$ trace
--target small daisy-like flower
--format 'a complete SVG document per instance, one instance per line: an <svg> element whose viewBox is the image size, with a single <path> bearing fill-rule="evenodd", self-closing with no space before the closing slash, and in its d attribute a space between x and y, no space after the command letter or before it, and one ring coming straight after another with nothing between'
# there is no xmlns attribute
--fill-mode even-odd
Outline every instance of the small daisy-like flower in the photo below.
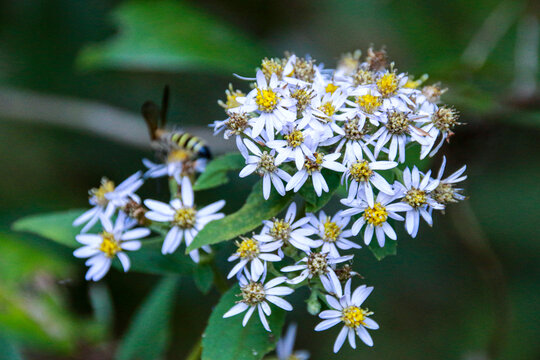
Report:
<svg viewBox="0 0 540 360"><path fill-rule="evenodd" d="M342 177L342 183L345 178L347 183L350 181L348 197L351 200L361 196L361 194L370 194L373 198L373 193L372 184L379 190L392 196L394 192L391 186L376 170L388 170L396 167L398 163L391 161L377 161L369 162L366 160L358 160L349 164L347 170Z"/></svg>
<svg viewBox="0 0 540 360"><path fill-rule="evenodd" d="M456 202L464 200L466 197L460 193L464 189L460 188L455 188L453 184L463 181L467 178L467 175L463 175L466 169L466 165L465 165L451 175L444 179L442 179L445 168L446 162L446 158L447 157L443 156L443 160L439 171L436 180L439 180L439 185L431 192L431 196L434 200L440 204L445 205Z"/></svg>
<svg viewBox="0 0 540 360"><path fill-rule="evenodd" d="M125 206L129 201L133 199L138 202L141 200L134 193L143 185L144 181L141 177L142 173L139 171L126 179L117 186L110 180L106 178L102 178L100 186L89 191L89 203L95 207L87 211L73 221L73 226L79 226L86 223L80 232L85 233L103 216L110 218L116 209Z"/></svg>
<svg viewBox="0 0 540 360"><path fill-rule="evenodd" d="M431 227L433 222L429 210L431 208L438 210L444 209L444 205L437 203L432 197L430 193L439 185L439 180L430 178L431 170L421 179L421 174L416 165L412 171L407 167L403 173L403 184L396 182L395 185L400 194L402 203L406 205L406 214L405 227L408 233L414 238L418 233L420 215Z"/></svg>
<svg viewBox="0 0 540 360"><path fill-rule="evenodd" d="M279 261L283 258L277 255L272 253L273 252L281 247L281 242L275 241L264 243L251 237L240 237L240 241L236 241L237 251L227 259L230 262L240 260L232 269L226 277L230 279L249 265L247 264L251 264L250 272L253 280L257 281L264 271L264 266L263 261L267 261L274 262Z"/></svg>
<svg viewBox="0 0 540 360"><path fill-rule="evenodd" d="M266 316L271 316L271 309L268 303L269 302L287 311L291 311L293 309L292 305L280 297L292 294L294 290L285 286L277 286L286 282L286 277L278 277L270 280L265 284L266 271L259 281L253 279L249 272L244 271L245 275L239 275L239 283L241 291L241 295L242 299L227 312L222 316L226 318L234 316L247 310L242 323L244 328L255 310L258 310L260 320L263 326L267 331L271 332Z"/></svg>
<svg viewBox="0 0 540 360"><path fill-rule="evenodd" d="M313 279L314 277L318 277L327 291L331 292L338 286L340 286L337 276L334 270L336 264L351 260L355 256L351 255L338 257L334 257L327 253L313 252L309 251L305 257L298 261L295 265L287 266L280 270L284 272L291 272L302 271L299 275L287 281L291 284L298 284L307 279Z"/></svg>
<svg viewBox="0 0 540 360"><path fill-rule="evenodd" d="M291 324L288 328L285 336L279 339L276 345L276 354L279 360L305 360L309 359L310 353L302 350L298 351L294 351L294 345L296 336L297 324Z"/></svg>
<svg viewBox="0 0 540 360"><path fill-rule="evenodd" d="M428 143L425 138L426 132L417 128L414 122L418 119L413 119L409 113L398 111L388 111L380 118L384 125L369 139L372 140L377 140L374 153L376 158L382 149L389 141L388 160L394 160L399 151L399 162L404 163L406 154L405 151L405 147L410 138L412 140L417 142L421 145Z"/></svg>
<svg viewBox="0 0 540 360"><path fill-rule="evenodd" d="M99 234L80 234L76 236L76 240L84 246L74 251L74 256L78 258L88 258L85 264L90 267L86 275L86 280L90 280L97 281L103 278L109 270L113 260L116 256L119 259L125 272L129 271L130 265L130 260L124 251L135 251L140 249L141 243L138 239L146 237L150 234L150 230L146 228L129 229L133 223L129 221L124 213L120 212L115 222L114 226L108 217L100 216L100 220L104 230Z"/></svg>
<svg viewBox="0 0 540 360"><path fill-rule="evenodd" d="M268 84L262 71L258 70L256 76L257 81L256 88L249 93L245 98L238 98L237 101L243 104L239 109L247 113L253 112L257 112L257 116L250 119L250 123L253 129L252 136L257 138L264 128L270 140L273 140L275 130L280 131L284 124L292 122L296 119L296 114L292 111L288 109L295 105L294 99L288 98L280 87L280 83L276 75L273 73Z"/></svg>
<svg viewBox="0 0 540 360"><path fill-rule="evenodd" d="M214 128L214 136L224 130L224 138L227 139L232 136L235 136L236 144L238 149L243 156L247 158L248 154L247 150L242 140L242 136L246 135L250 137L251 131L248 124L249 120L248 114L241 112L227 112L228 118L220 121L216 121L212 124L210 126Z"/></svg>
<svg viewBox="0 0 540 360"><path fill-rule="evenodd" d="M369 137L367 127L364 121L357 116L351 119L346 119L342 126L344 135L338 134L320 143L320 146L328 146L337 143L337 146L335 152L340 152L345 145L345 150L343 160L343 164L345 164L363 159L363 154L365 153L369 159L375 160L373 155L365 143L365 142Z"/></svg>
<svg viewBox="0 0 540 360"><path fill-rule="evenodd" d="M351 230L353 235L357 235L365 224L366 226L364 233L364 241L366 245L370 245L374 232L380 247L384 247L386 235L393 240L397 240L397 236L391 225L387 222L388 218L400 221L405 219L395 212L405 211L409 208L404 204L400 202L394 203L390 203L396 198L380 191L376 199L373 198L373 193L365 194L365 200L357 200L351 201L344 199L340 202L352 208L343 211L344 215L350 216L363 213L362 217L357 220L353 225Z"/></svg>
<svg viewBox="0 0 540 360"><path fill-rule="evenodd" d="M260 150L254 143L245 138L244 142L247 148L254 154L247 157L246 165L240 172L239 177L245 177L255 172L263 178L263 195L265 199L269 199L272 183L278 193L283 196L285 195L285 186L283 185L283 181L288 182L291 177L287 172L277 167L274 150L269 152Z"/></svg>
<svg viewBox="0 0 540 360"><path fill-rule="evenodd" d="M335 258L341 257L337 249L346 250L353 248L361 248L361 246L347 239L353 235L351 230L345 230L345 229L350 221L350 216L343 216L340 211L332 217L326 215L325 211L320 211L318 217L313 214L308 214L310 221L310 225L314 227L316 234L319 238L317 241L317 247L322 246L321 253L328 253Z"/></svg>
<svg viewBox="0 0 540 360"><path fill-rule="evenodd" d="M304 131L299 130L295 128L291 128L283 134L284 140L275 140L267 142L266 145L271 148L276 150L278 154L276 158L276 164L279 165L285 161L294 160L297 169L300 170L304 164L306 157L312 157L313 152L316 147L316 139L314 139Z"/></svg>
<svg viewBox="0 0 540 360"><path fill-rule="evenodd" d="M170 223L172 227L166 236L162 248L162 254L171 254L177 249L183 239L185 239L186 246L189 246L197 234L207 223L224 217L224 213L216 213L225 206L225 201L221 200L197 210L194 204L194 194L189 178L183 177L181 184L181 199L174 199L168 204L159 201L148 199L143 202L150 210L146 214L147 219L158 222L165 222ZM189 253L193 260L197 263L199 258L198 251L195 250Z"/></svg>
<svg viewBox="0 0 540 360"><path fill-rule="evenodd" d="M284 219L276 219L263 221L264 227L259 235L254 235L254 238L262 242L267 242L278 241L283 246L291 245L296 248L306 252L310 251L310 248L317 247L317 242L307 237L314 234L315 230L305 224L309 223L309 218L305 217L299 219L295 221L297 209L296 203L292 202L288 208Z"/></svg>
<svg viewBox="0 0 540 360"><path fill-rule="evenodd" d="M332 309L323 311L318 316L324 320L315 327L315 331L323 331L343 322L343 326L335 341L333 349L334 353L338 352L347 338L351 347L356 349L356 335L368 346L373 346L373 341L370 335L366 329L375 330L379 329L379 325L369 317L374 314L368 310L361 307L364 302L373 290L373 287L359 286L351 295L351 280L348 280L345 286L344 294L341 296L341 289L337 297L329 295L325 296Z"/></svg>
<svg viewBox="0 0 540 360"><path fill-rule="evenodd" d="M286 191L294 190L297 193L311 175L313 186L318 197L322 195L322 191L328 192L329 190L326 181L321 173L322 169L325 168L338 172L342 172L346 171L346 167L338 162L336 160L342 155L339 153L334 153L325 155L316 152L312 154L312 158L306 157L303 168L294 174L286 186Z"/></svg>
<svg viewBox="0 0 540 360"><path fill-rule="evenodd" d="M453 128L457 125L462 125L458 121L459 115L455 109L443 106L437 109L428 119L420 122L425 122L424 126L422 126L422 130L426 132L430 135L430 140L427 144L423 144L421 154L421 159L428 155L433 156L438 152L445 140L449 140L450 137L454 135ZM435 146L439 137L441 137L437 145Z"/></svg>

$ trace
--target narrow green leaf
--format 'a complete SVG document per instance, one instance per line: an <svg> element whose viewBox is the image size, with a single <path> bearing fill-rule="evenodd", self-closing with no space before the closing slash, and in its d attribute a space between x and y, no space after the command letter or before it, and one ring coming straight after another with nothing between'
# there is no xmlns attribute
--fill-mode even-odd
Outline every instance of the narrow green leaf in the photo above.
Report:
<svg viewBox="0 0 540 360"><path fill-rule="evenodd" d="M238 211L219 220L211 222L200 231L186 251L186 253L205 245L209 245L232 239L236 237L252 230L260 226L262 221L271 218L279 213L289 202L291 197L290 192L283 197L273 190L268 200L264 200L262 192L262 181L259 181L253 188L245 203Z"/></svg>
<svg viewBox="0 0 540 360"><path fill-rule="evenodd" d="M140 0L124 2L113 13L113 20L118 28L117 35L102 43L90 45L83 49L78 58L78 65L85 69L106 68L126 70L161 71L210 70L228 73L253 71L267 52L256 43L241 32L236 30L216 17L211 16L183 2L167 0L163 1Z"/></svg>
<svg viewBox="0 0 540 360"><path fill-rule="evenodd" d="M378 244L376 240L372 241L368 247L375 257L379 261L383 259L388 256L397 254L397 241L392 240L387 238L385 242L385 245L382 249Z"/></svg>
<svg viewBox="0 0 540 360"><path fill-rule="evenodd" d="M306 212L316 212L327 204L330 200L340 185L340 174L336 172L332 171L326 171L325 169L322 173L326 181L329 188L329 192L323 192L319 198L317 195L313 187L311 180L308 180L300 190L299 193L306 201Z"/></svg>
<svg viewBox="0 0 540 360"><path fill-rule="evenodd" d="M257 313L255 312L245 327L242 326L242 320L243 314L237 315L233 317L224 319L223 316L238 300L237 296L240 292L239 286L235 286L224 294L210 316L209 322L204 334L202 343L203 349L202 356L202 360L255 360L262 359L264 355L274 349L277 339L281 333L285 317L284 311L272 305L272 313L268 320L272 333L267 332L261 324Z"/></svg>
<svg viewBox="0 0 540 360"><path fill-rule="evenodd" d="M153 291L149 297L140 308L118 349L115 358L117 360L154 360L162 357L168 344L170 336L169 325L178 281L178 277L170 277L164 279Z"/></svg>
<svg viewBox="0 0 540 360"><path fill-rule="evenodd" d="M214 275L211 266L208 264L201 264L201 265L194 267L194 280L197 287L203 294L207 294L212 287L214 279Z"/></svg>
<svg viewBox="0 0 540 360"><path fill-rule="evenodd" d="M229 153L212 160L207 166L204 172L198 178L194 185L194 191L204 190L220 186L228 182L227 171L242 169L245 165L245 161L243 157L240 153Z"/></svg>
<svg viewBox="0 0 540 360"><path fill-rule="evenodd" d="M18 220L12 225L13 230L29 232L33 234L38 235L66 246L73 249L82 246L75 240L75 236L79 234L80 228L76 228L72 226L73 220L79 216L84 210L67 210L69 211L32 215ZM180 251L168 256L162 255L160 250L162 241L162 237L143 239L142 242L143 246L140 250L127 253L131 260L131 271L158 274L191 274L193 270L194 266L193 262ZM116 260L112 264L118 269L122 270L120 262Z"/></svg>

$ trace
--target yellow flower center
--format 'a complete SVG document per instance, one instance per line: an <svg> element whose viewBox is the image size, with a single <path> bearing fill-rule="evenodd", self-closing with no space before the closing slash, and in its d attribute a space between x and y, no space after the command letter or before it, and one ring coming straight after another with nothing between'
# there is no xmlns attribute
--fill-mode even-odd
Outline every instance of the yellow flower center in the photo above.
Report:
<svg viewBox="0 0 540 360"><path fill-rule="evenodd" d="M282 60L275 58L272 59L264 58L261 65L262 69L261 69L267 80L271 78L272 74L276 74L277 78L281 78L283 70Z"/></svg>
<svg viewBox="0 0 540 360"><path fill-rule="evenodd" d="M367 310L362 309L356 306L349 306L342 310L342 320L347 327L352 328L356 328L361 325L365 325L364 321L367 315L370 314Z"/></svg>
<svg viewBox="0 0 540 360"><path fill-rule="evenodd" d="M386 123L386 127L390 133L397 135L405 134L409 132L409 123L410 121L406 113L398 111L390 112L387 115L388 122Z"/></svg>
<svg viewBox="0 0 540 360"><path fill-rule="evenodd" d="M251 238L249 238L241 237L242 241L241 243L236 244L238 248L236 252L241 258L246 259L252 259L256 257L259 253L260 251L259 246L257 241Z"/></svg>
<svg viewBox="0 0 540 360"><path fill-rule="evenodd" d="M373 174L373 170L370 169L368 161L364 160L361 161L359 160L354 163L351 166L349 171L352 179L358 182L365 182L369 180L369 179Z"/></svg>
<svg viewBox="0 0 540 360"><path fill-rule="evenodd" d="M388 213L385 207L379 203L375 203L373 207L367 207L364 212L363 216L366 221L374 226L381 226L387 219Z"/></svg>
<svg viewBox="0 0 540 360"><path fill-rule="evenodd" d="M251 282L241 288L241 294L243 298L242 302L243 302L249 305L255 305L261 302L265 299L265 295L264 286L260 283Z"/></svg>
<svg viewBox="0 0 540 360"><path fill-rule="evenodd" d="M329 83L325 88L326 93L330 93L333 94L338 88L339 87L331 83Z"/></svg>
<svg viewBox="0 0 540 360"><path fill-rule="evenodd" d="M285 242L287 242L290 236L291 228L290 229L290 224L283 219L279 219L281 220L274 220L273 225L269 232L270 236L271 236L276 240L281 240Z"/></svg>
<svg viewBox="0 0 540 360"><path fill-rule="evenodd" d="M196 210L193 208L181 208L177 210L176 211L173 221L175 225L179 226L180 228L185 229L193 228L195 224L196 220Z"/></svg>
<svg viewBox="0 0 540 360"><path fill-rule="evenodd" d="M229 88L225 91L226 97L226 101L224 102L221 100L218 101L218 104L226 110L233 108L239 107L241 105L237 100L238 97L244 97L245 95L242 91L233 89L232 84L229 84Z"/></svg>
<svg viewBox="0 0 540 360"><path fill-rule="evenodd" d="M104 177L101 179L101 183L99 187L91 189L89 192L90 197L94 199L94 200L98 205L103 207L108 204L108 199L104 196L108 193L112 192L115 188L115 184L111 181Z"/></svg>
<svg viewBox="0 0 540 360"><path fill-rule="evenodd" d="M324 241L334 243L332 242L336 242L338 238L342 231L342 229L334 222L330 221L329 217L326 222L324 224Z"/></svg>
<svg viewBox="0 0 540 360"><path fill-rule="evenodd" d="M427 195L425 191L414 188L411 188L407 193L405 197L404 196L404 201L414 208L417 208L425 204L427 199Z"/></svg>
<svg viewBox="0 0 540 360"><path fill-rule="evenodd" d="M319 253L311 253L308 258L307 263L307 267L309 271L312 275L323 275L328 271L327 254Z"/></svg>
<svg viewBox="0 0 540 360"><path fill-rule="evenodd" d="M262 89L262 90L257 88L256 102L260 111L267 112L272 112L276 108L278 100L277 95L273 90L269 89Z"/></svg>
<svg viewBox="0 0 540 360"><path fill-rule="evenodd" d="M313 173L315 171L320 171L322 167L323 159L323 154L319 153L313 153L313 154L315 158L314 160L307 157L305 157L304 167L309 174Z"/></svg>
<svg viewBox="0 0 540 360"><path fill-rule="evenodd" d="M100 246L99 250L104 253L106 257L111 258L113 258L118 252L122 251L122 249L119 243L114 237L111 233L105 231L101 233L102 238L102 242Z"/></svg>
<svg viewBox="0 0 540 360"><path fill-rule="evenodd" d="M290 147L295 148L299 146L303 143L304 139L303 133L299 130L295 130L284 136L284 137Z"/></svg>
<svg viewBox="0 0 540 360"><path fill-rule="evenodd" d="M387 73L377 80L377 85L378 89L382 96L386 97L392 95L397 91L398 87L398 82L395 73L389 72L387 72Z"/></svg>
<svg viewBox="0 0 540 360"><path fill-rule="evenodd" d="M327 117L331 117L334 114L336 110L334 106L331 102L327 102L325 103L319 107L319 111L320 109Z"/></svg>
<svg viewBox="0 0 540 360"><path fill-rule="evenodd" d="M381 107L382 102L380 99L380 97L369 94L364 94L366 95L360 96L358 97L356 101L359 106L367 113L372 114L380 105Z"/></svg>

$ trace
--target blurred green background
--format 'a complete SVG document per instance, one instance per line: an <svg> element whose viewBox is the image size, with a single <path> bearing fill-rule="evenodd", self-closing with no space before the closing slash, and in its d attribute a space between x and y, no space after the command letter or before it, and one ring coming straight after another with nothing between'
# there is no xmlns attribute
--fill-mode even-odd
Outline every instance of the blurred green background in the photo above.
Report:
<svg viewBox="0 0 540 360"><path fill-rule="evenodd" d="M450 144L443 147L452 171L467 163L469 177L465 184L469 200L448 210L446 216L437 216L433 230L423 225L418 238L400 237L397 255L378 262L367 251L358 251L355 266L375 289L367 304L382 328L373 334L376 347L352 350L345 346L337 356L330 353L337 331L313 332L317 320L306 312L302 291L291 298L298 310L287 318L300 323L297 347L310 350L313 359L540 359L540 247L538 227L540 180L539 4L533 1L469 0L439 1L346 0L308 1L123 1L25 0L0 2L0 195L0 339L1 359L111 359L135 312L158 279L152 275L111 273L99 284L84 283L84 265L70 256L70 251L41 238L9 231L13 220L28 214L88 206L86 192L105 175L118 182L141 167L140 158L151 156L138 110L146 99L158 100L164 83L172 86L171 122L207 136L206 124L225 117L217 103L230 82L238 84L231 73L250 75L263 56L279 56L286 50L310 55L332 68L342 52L385 46L398 69L418 76L428 72L431 81L449 88L442 101L455 105L467 125L458 128ZM184 359L199 336L219 295L214 289L205 296L186 277L174 302L171 342L166 359ZM247 193L249 178L226 186L227 194ZM216 200L215 191L198 193L201 204ZM162 191L152 182L142 189L142 197ZM208 137L218 154L232 146ZM229 197L226 211L238 208L240 196ZM218 257L223 259L231 247L217 247ZM431 164L437 169L441 161L438 156Z"/></svg>

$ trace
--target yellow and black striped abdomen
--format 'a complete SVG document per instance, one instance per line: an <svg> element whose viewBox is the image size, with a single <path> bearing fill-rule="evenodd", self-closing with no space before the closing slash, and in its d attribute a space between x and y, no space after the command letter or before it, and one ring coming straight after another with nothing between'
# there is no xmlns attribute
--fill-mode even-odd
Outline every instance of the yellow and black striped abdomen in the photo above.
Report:
<svg viewBox="0 0 540 360"><path fill-rule="evenodd" d="M171 134L170 141L179 147L187 150L197 155L198 157L209 158L211 157L210 152L204 140L203 140L198 137L185 132L176 132Z"/></svg>

